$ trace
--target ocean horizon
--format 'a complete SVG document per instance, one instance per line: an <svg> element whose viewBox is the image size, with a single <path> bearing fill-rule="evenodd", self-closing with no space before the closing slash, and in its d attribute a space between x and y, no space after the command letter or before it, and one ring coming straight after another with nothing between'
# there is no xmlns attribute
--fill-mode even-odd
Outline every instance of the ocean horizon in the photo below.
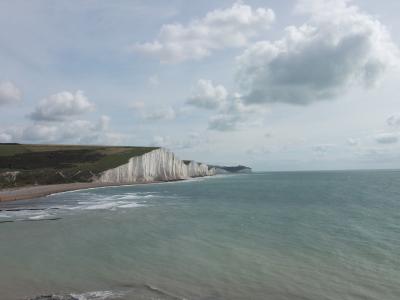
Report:
<svg viewBox="0 0 400 300"><path fill-rule="evenodd" d="M41 295L55 295L75 297L70 299L268 299L276 300L313 299L355 299L400 299L400 263L400 223L400 170L395 170L258 172L253 174L225 175L169 183L99 188L62 193L31 200L24 200L0 204L0 267L0 298L9 300L32 299Z"/></svg>
<svg viewBox="0 0 400 300"><path fill-rule="evenodd" d="M306 0L142 1L0 0L0 300L400 300L400 34L400 0Z"/></svg>

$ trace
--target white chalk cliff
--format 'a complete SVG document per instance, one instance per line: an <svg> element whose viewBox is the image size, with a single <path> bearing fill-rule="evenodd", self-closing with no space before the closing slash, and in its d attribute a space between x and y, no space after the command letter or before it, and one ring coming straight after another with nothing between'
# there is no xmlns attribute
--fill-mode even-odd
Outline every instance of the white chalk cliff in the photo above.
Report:
<svg viewBox="0 0 400 300"><path fill-rule="evenodd" d="M133 157L129 159L128 163L106 171L102 172L96 181L104 183L141 183L159 181L169 181L186 179L194 177L198 177L215 175L216 173L215 169L211 168L207 165L191 161L187 164L175 156L175 154L168 150L163 148L159 148L139 156Z"/></svg>

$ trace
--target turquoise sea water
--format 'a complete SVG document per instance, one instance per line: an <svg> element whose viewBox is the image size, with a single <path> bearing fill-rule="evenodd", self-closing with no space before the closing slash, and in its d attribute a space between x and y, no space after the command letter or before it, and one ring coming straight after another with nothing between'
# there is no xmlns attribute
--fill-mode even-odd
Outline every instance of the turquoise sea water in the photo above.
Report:
<svg viewBox="0 0 400 300"><path fill-rule="evenodd" d="M64 193L30 201L0 204L0 300L28 299L44 294L73 295L79 299L313 299L357 299L400 300L400 171L340 171L334 172L298 172L264 173L215 177L183 182L106 188Z"/></svg>

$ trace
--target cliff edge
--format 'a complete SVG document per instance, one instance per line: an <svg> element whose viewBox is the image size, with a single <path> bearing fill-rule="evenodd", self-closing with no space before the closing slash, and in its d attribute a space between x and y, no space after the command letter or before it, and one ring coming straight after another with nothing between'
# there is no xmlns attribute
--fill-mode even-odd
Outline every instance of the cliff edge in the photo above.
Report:
<svg viewBox="0 0 400 300"><path fill-rule="evenodd" d="M11 143L7 144L0 144L0 189L9 188L15 188L27 186L36 186L60 184L87 183L110 185L111 184L123 184L181 180L196 177L210 176L223 173L245 173L252 172L250 168L243 166L230 167L209 165L189 160L181 160L174 153L167 149L156 147L98 146L76 145L36 145Z"/></svg>
<svg viewBox="0 0 400 300"><path fill-rule="evenodd" d="M160 148L139 156L133 157L129 159L128 163L122 165L112 169L107 170L101 173L99 177L96 181L104 183L142 183L158 181L168 181L181 180L196 177L211 176L216 174L216 170L205 164L199 163L192 161L187 162L179 159L174 153L164 148Z"/></svg>

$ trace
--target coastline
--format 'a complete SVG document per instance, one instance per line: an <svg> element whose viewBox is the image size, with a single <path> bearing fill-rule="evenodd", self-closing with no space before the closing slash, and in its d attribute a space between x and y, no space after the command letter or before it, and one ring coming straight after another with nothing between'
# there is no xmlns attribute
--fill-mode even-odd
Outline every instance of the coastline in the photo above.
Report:
<svg viewBox="0 0 400 300"><path fill-rule="evenodd" d="M98 171L96 175L90 170L83 171L86 175L81 178L75 176L81 173L81 171L69 174L67 169L65 176L63 167L58 171L49 172L42 171L45 175L42 179L39 175L30 175L22 182L29 185L0 189L0 202L32 199L46 196L57 193L86 189L116 186L141 184L158 183L186 180L192 178L211 176L228 173L237 173L251 168L239 165L235 167L215 166L205 164L192 161L183 161L176 157L174 153L167 149L163 148L157 148L138 156L133 156L129 158L128 162L114 167L115 164L107 167L101 165L103 171ZM0 180L8 186L12 183L18 183L17 176L20 176L20 171L5 171L0 173ZM47 176L60 176L64 178L57 182L76 181L71 183L48 184ZM40 168L48 167L48 157L42 158ZM58 155L68 160L64 153L59 151L52 151L53 155ZM13 170L12 165L8 162L8 169ZM37 180L35 176L39 176L41 180ZM28 164L25 168L30 169Z"/></svg>
<svg viewBox="0 0 400 300"><path fill-rule="evenodd" d="M91 182L58 184L46 185L27 186L11 188L0 190L0 203L4 202L8 202L22 200L28 200L47 196L60 193L74 191L96 188L111 187L130 186L148 184L154 184L167 183L191 180L194 178L185 179L162 181L156 181L125 183L111 183ZM209 177L208 175L203 177Z"/></svg>
<svg viewBox="0 0 400 300"><path fill-rule="evenodd" d="M8 202L22 200L28 200L47 196L60 193L81 190L96 188L111 187L130 186L148 184L157 184L177 182L188 181L199 178L212 177L216 177L225 175L227 174L214 174L216 175L211 175L187 178L185 179L158 181L136 182L113 183L91 182L81 182L61 184L44 185L26 186L12 188L0 189L0 203L4 202Z"/></svg>
<svg viewBox="0 0 400 300"><path fill-rule="evenodd" d="M135 185L138 183L129 183L122 184L112 183L86 182L82 183L76 182L78 183L55 184L51 185L47 185L27 186L0 190L0 202L5 202L21 200L27 200L36 198L43 197L53 194L71 191L81 190L85 189L103 187L107 187L129 185Z"/></svg>

